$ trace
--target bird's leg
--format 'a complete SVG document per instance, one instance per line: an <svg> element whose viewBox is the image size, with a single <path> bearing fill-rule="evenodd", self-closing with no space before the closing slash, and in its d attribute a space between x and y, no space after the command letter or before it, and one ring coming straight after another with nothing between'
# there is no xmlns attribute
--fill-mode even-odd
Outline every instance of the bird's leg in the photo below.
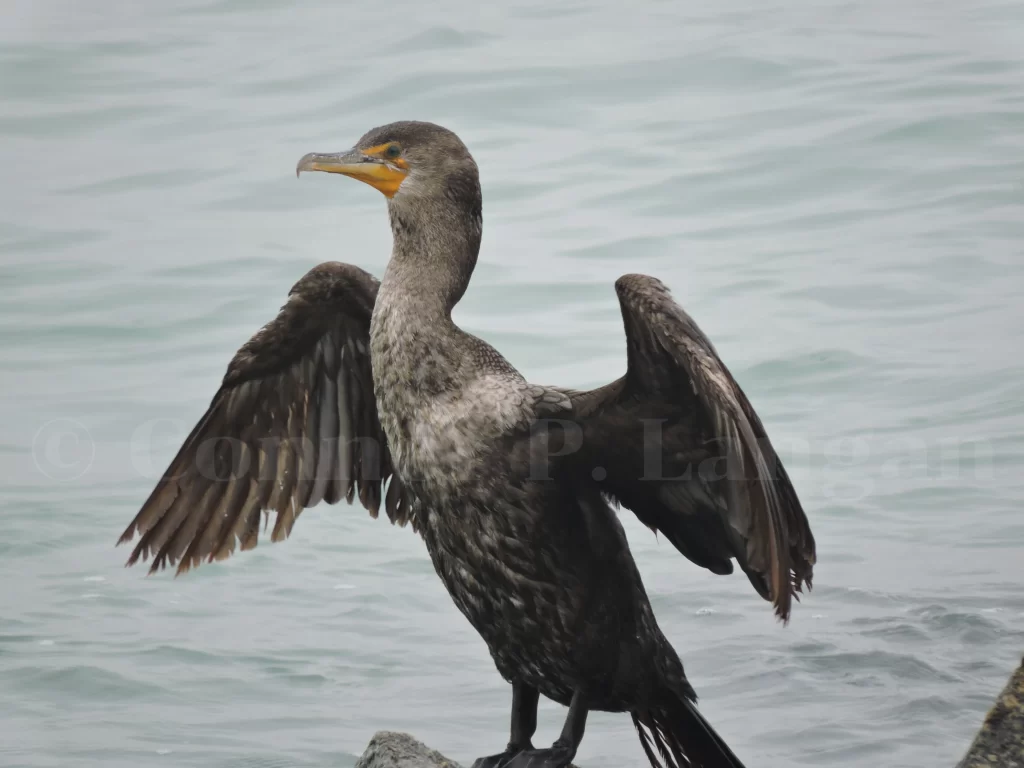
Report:
<svg viewBox="0 0 1024 768"><path fill-rule="evenodd" d="M539 694L537 689L521 683L515 683L513 689L510 740L505 752L514 754L524 750L533 748L532 737L536 731Z"/></svg>
<svg viewBox="0 0 1024 768"><path fill-rule="evenodd" d="M559 737L549 749L528 749L519 753L508 762L504 768L564 768L570 765L584 734L588 710L585 696L578 689L573 696L564 726Z"/></svg>
<svg viewBox="0 0 1024 768"><path fill-rule="evenodd" d="M536 688L518 682L513 684L510 739L505 751L499 754L477 759L471 768L502 768L516 755L525 750L532 750L532 737L536 730L539 693Z"/></svg>

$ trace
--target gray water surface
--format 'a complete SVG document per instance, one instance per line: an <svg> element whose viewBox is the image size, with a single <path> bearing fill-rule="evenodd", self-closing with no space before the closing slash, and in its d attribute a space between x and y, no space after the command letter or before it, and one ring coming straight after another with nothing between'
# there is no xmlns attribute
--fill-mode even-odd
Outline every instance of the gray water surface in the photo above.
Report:
<svg viewBox="0 0 1024 768"><path fill-rule="evenodd" d="M200 0L149 3L24 0L6 4L0 29L0 641L0 765L192 768L351 766L376 728L406 729L462 762L504 747L510 695L480 641L449 600L416 536L344 505L306 511L291 538L176 579L121 568L127 553L112 545L214 392L232 352L277 311L291 285L313 264L337 258L381 273L391 246L384 203L374 190L341 177L292 175L302 153L344 149L370 127L396 119L433 120L457 130L477 157L485 190L485 238L476 278L455 316L464 327L490 340L533 381L585 387L618 377L626 362L613 279L634 270L660 276L708 333L755 405L784 456L820 543L814 589L783 628L742 576L716 577L694 566L624 513L625 524L662 626L682 654L706 715L749 766L953 766L1024 646L1024 361L1024 5L1020 2L677 2L361 3ZM627 715L593 715L577 763L598 768L645 763ZM540 741L554 739L564 714L553 704L542 709Z"/></svg>

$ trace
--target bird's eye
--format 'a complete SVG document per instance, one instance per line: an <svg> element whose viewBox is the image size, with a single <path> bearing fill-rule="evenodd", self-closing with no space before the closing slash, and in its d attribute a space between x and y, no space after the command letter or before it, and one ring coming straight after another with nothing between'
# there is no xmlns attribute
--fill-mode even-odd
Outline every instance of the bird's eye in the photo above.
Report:
<svg viewBox="0 0 1024 768"><path fill-rule="evenodd" d="M387 147L385 152L386 156L390 158L397 158L401 153L401 147L397 144L392 144Z"/></svg>

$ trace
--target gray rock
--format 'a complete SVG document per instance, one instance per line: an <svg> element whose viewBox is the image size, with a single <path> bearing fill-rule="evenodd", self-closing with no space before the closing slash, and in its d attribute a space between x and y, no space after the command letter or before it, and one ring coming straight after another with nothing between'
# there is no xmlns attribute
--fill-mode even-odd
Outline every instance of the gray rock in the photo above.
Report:
<svg viewBox="0 0 1024 768"><path fill-rule="evenodd" d="M1022 661L988 713L973 743L957 768L1024 768L1024 661ZM458 764L407 734L398 732L380 731L374 735L365 751L356 764L356 768L461 768Z"/></svg>
<svg viewBox="0 0 1024 768"><path fill-rule="evenodd" d="M1024 768L1024 662L1015 672L989 712L967 754L959 764L957 768Z"/></svg>
<svg viewBox="0 0 1024 768"><path fill-rule="evenodd" d="M405 733L385 731L379 731L372 738L363 754L357 762L355 768L461 768L458 764Z"/></svg>
<svg viewBox="0 0 1024 768"><path fill-rule="evenodd" d="M355 768L462 768L459 764L427 746L408 734L399 732L379 731L372 738L363 754L357 762ZM572 765L568 768L577 768Z"/></svg>

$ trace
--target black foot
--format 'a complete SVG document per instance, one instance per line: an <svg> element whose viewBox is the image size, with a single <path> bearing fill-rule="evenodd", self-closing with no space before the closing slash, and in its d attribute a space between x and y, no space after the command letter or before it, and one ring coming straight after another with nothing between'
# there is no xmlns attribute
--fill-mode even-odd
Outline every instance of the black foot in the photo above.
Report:
<svg viewBox="0 0 1024 768"><path fill-rule="evenodd" d="M505 752L494 755L479 758L472 763L472 768L504 768L519 754L524 750L508 748Z"/></svg>
<svg viewBox="0 0 1024 768"><path fill-rule="evenodd" d="M529 749L520 752L501 768L565 768L569 766L575 753L567 747L556 742L551 748L543 749Z"/></svg>

